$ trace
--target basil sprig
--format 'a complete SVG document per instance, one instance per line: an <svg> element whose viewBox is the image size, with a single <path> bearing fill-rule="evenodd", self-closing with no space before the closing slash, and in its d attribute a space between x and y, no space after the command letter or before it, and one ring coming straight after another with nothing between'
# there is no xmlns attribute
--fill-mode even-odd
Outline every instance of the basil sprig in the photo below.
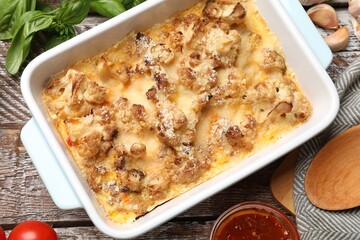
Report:
<svg viewBox="0 0 360 240"><path fill-rule="evenodd" d="M138 4L134 4L134 2L137 0L120 0L120 1L126 9L129 9L137 5Z"/></svg>
<svg viewBox="0 0 360 240"><path fill-rule="evenodd" d="M45 12L37 10L25 12L18 21L17 29L7 53L5 67L10 74L16 74L28 55L33 37L38 32L44 30L51 32L50 43L46 47L52 47L75 36L75 31L72 26L81 22L88 14L90 6L90 0L73 0L66 3L59 8L49 12Z"/></svg>
<svg viewBox="0 0 360 240"><path fill-rule="evenodd" d="M72 0L74 1L67 1L67 3L62 5L56 12L56 18L62 23L66 25L73 25L81 23L85 18L88 14L90 7L90 0L80 0L82 1L76 0Z"/></svg>
<svg viewBox="0 0 360 240"><path fill-rule="evenodd" d="M145 1L147 0L134 0L132 6L133 7L134 7L140 4Z"/></svg>
<svg viewBox="0 0 360 240"><path fill-rule="evenodd" d="M145 0L91 0L90 4L91 8L92 9L101 15L110 18L114 17L123 12L141 3L147 1Z"/></svg>
<svg viewBox="0 0 360 240"><path fill-rule="evenodd" d="M0 40L12 40L10 47L7 53L5 67L10 74L16 74L27 57L30 50L32 40L36 33L40 31L44 33L46 37L46 50L51 48L75 36L76 32L73 26L80 23L85 19L89 12L90 8L102 15L109 18L113 17L147 0L62 0L58 9L52 6L35 0L0 0Z"/></svg>
<svg viewBox="0 0 360 240"><path fill-rule="evenodd" d="M25 12L30 11L35 9L36 1L37 0L2 0L0 3L1 8L0 9L0 40L3 40L12 39L15 33L15 31L18 25L18 22L20 18Z"/></svg>
<svg viewBox="0 0 360 240"><path fill-rule="evenodd" d="M29 52L32 39L35 33L39 31L47 28L51 25L53 21L53 17L47 14L40 11L30 11L29 14L23 15L23 18L27 18L23 25L19 28L8 50L6 58L6 68L10 74L16 74L22 64L26 58Z"/></svg>
<svg viewBox="0 0 360 240"><path fill-rule="evenodd" d="M90 5L93 10L102 15L106 17L110 18L114 17L123 12L127 10L125 8L123 5L120 0L91 0Z"/></svg>

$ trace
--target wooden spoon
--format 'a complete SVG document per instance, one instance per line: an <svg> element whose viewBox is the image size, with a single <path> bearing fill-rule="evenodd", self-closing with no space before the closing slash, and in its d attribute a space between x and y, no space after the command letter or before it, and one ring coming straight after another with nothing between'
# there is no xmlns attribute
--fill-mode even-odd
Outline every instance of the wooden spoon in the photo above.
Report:
<svg viewBox="0 0 360 240"><path fill-rule="evenodd" d="M299 149L295 149L283 158L282 162L276 170L272 176L271 183L270 185L272 193L274 197L279 203L281 205L286 209L292 214L295 215L294 201L293 196L293 192L294 178L296 162L297 158L299 154Z"/></svg>
<svg viewBox="0 0 360 240"><path fill-rule="evenodd" d="M322 209L329 210L344 210L360 206L360 124L347 130L330 140L317 154L310 165L305 178L305 191L310 201L316 206Z"/></svg>

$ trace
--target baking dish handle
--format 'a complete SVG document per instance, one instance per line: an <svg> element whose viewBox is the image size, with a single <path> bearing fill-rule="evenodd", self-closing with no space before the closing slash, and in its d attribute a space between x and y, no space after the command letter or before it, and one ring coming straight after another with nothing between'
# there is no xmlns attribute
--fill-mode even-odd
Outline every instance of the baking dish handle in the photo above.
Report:
<svg viewBox="0 0 360 240"><path fill-rule="evenodd" d="M332 53L331 51L308 16L306 12L298 0L280 0L281 3L294 23L309 46L325 70L331 63L332 59Z"/></svg>
<svg viewBox="0 0 360 240"><path fill-rule="evenodd" d="M68 180L51 150L43 136L37 124L32 117L23 128L20 135L21 140L36 168L47 189L55 204L62 209L73 209L82 207L82 205Z"/></svg>

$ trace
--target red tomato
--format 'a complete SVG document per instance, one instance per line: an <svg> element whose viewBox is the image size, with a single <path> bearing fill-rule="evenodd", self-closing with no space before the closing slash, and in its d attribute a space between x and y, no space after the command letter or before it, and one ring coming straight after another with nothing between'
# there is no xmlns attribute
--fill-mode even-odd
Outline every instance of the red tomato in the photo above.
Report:
<svg viewBox="0 0 360 240"><path fill-rule="evenodd" d="M8 240L58 240L56 233L52 228L52 227L47 224L43 222L37 221L26 221L16 226L11 232L8 238Z"/></svg>
<svg viewBox="0 0 360 240"><path fill-rule="evenodd" d="M0 226L0 240L6 240L6 236L4 231Z"/></svg>

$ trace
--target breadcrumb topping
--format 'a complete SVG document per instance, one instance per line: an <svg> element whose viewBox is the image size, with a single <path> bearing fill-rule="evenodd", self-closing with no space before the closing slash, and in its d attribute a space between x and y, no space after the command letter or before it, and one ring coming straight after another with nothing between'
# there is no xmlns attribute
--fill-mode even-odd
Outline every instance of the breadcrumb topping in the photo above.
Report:
<svg viewBox="0 0 360 240"><path fill-rule="evenodd" d="M255 3L251 0L202 0L192 7L143 32L132 32L112 47L94 57L78 62L51 77L43 93L43 99L50 116L87 182L111 220L122 223L130 222L150 211L157 206L202 183L237 164L243 159L280 138L285 134L306 122L311 115L312 107L297 85L294 75L287 64L277 39L270 31L257 11Z"/></svg>

